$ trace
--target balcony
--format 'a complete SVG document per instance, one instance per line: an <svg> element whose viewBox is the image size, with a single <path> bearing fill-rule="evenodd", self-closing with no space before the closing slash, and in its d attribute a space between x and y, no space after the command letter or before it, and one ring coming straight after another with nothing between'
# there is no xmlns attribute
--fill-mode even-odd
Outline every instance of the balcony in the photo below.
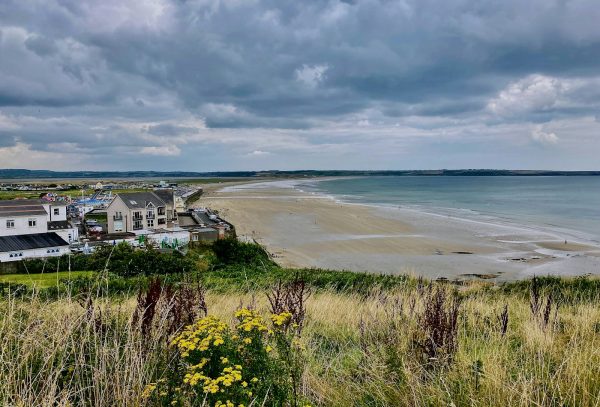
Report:
<svg viewBox="0 0 600 407"><path fill-rule="evenodd" d="M139 221L143 220L143 216L139 213L134 213L133 216L133 220L136 221L136 220Z"/></svg>
<svg viewBox="0 0 600 407"><path fill-rule="evenodd" d="M153 212L148 212L146 215L146 219L155 219L156 217L155 213Z"/></svg>
<svg viewBox="0 0 600 407"><path fill-rule="evenodd" d="M121 215L114 215L113 218L114 221L121 221L123 220L123 216Z"/></svg>

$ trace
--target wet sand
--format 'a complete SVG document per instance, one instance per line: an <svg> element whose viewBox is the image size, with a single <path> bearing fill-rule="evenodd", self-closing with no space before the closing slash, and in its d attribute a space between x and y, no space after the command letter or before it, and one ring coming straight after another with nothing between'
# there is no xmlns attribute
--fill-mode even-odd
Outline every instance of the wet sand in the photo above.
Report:
<svg viewBox="0 0 600 407"><path fill-rule="evenodd" d="M263 243L279 264L288 267L314 267L388 273L408 273L433 278L463 279L478 278L501 280L512 280L538 275L569 275L600 274L600 248L587 242L565 241L559 234L513 225L497 224L457 218L400 208L389 208L342 203L327 197L303 192L293 187L293 182L279 182L231 186L213 185L205 189L206 193L195 205L211 207L236 226L238 237Z"/></svg>

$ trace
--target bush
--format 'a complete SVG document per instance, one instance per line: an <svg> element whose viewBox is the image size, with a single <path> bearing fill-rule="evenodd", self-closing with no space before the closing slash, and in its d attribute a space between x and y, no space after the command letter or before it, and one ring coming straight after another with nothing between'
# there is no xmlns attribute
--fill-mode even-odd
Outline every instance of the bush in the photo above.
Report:
<svg viewBox="0 0 600 407"><path fill-rule="evenodd" d="M135 249L126 243L121 243L115 246L105 246L98 249L92 256L91 264L94 270L104 270L105 268L119 276L128 277L142 275L159 275L188 272L195 269L193 261L181 253L177 251L166 253L161 252L151 247L149 247L144 250Z"/></svg>
<svg viewBox="0 0 600 407"><path fill-rule="evenodd" d="M274 264L263 247L255 243L247 243L241 242L234 238L226 238L214 242L212 248L216 257L217 263L224 265L240 264L249 265L272 265Z"/></svg>
<svg viewBox="0 0 600 407"><path fill-rule="evenodd" d="M18 262L17 271L19 273L26 273L37 274L42 272L46 273L70 270L75 271L86 271L94 269L92 257L81 254L75 254L73 255L64 255L57 257L53 257L42 259L31 259Z"/></svg>
<svg viewBox="0 0 600 407"><path fill-rule="evenodd" d="M237 323L233 329L227 324L213 316L208 316L185 328L172 342L179 361L167 371L166 377L146 386L145 397L151 405L226 406L237 406L260 405L278 406L287 405L297 406L299 401L292 377L298 377L301 372L291 372L290 368L299 369L300 364L291 366L287 361L290 354L299 355L302 350L295 344L293 331L288 329L292 314L288 312L272 315L270 329L260 315L254 310L243 308L235 313Z"/></svg>

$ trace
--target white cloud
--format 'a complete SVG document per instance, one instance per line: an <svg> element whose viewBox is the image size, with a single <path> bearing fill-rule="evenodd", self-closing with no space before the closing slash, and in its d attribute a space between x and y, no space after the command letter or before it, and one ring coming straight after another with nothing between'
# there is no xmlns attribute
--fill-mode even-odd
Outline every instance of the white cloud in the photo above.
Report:
<svg viewBox="0 0 600 407"><path fill-rule="evenodd" d="M554 132L547 132L543 130L542 126L536 126L531 133L531 139L535 142L544 145L554 145L558 143L559 139Z"/></svg>
<svg viewBox="0 0 600 407"><path fill-rule="evenodd" d="M261 156L270 155L270 153L266 151L259 150L255 150L248 154L250 156Z"/></svg>
<svg viewBox="0 0 600 407"><path fill-rule="evenodd" d="M523 113L548 110L556 105L563 94L570 89L573 85L571 81L536 74L531 75L512 83L498 94L498 96L490 101L487 106L488 110L495 114L502 116L508 116Z"/></svg>
<svg viewBox="0 0 600 407"><path fill-rule="evenodd" d="M144 147L140 150L141 154L151 155L156 156L177 156L181 154L180 148L175 145L169 145L167 146L150 146Z"/></svg>
<svg viewBox="0 0 600 407"><path fill-rule="evenodd" d="M325 74L329 67L326 65L319 65L309 66L305 64L303 66L295 71L296 77L297 80L302 83L306 86L310 88L316 88L323 79Z"/></svg>

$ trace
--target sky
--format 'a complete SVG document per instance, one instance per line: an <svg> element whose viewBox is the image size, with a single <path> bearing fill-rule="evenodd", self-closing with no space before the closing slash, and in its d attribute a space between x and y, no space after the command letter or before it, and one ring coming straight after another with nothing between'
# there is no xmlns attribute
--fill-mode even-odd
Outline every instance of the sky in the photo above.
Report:
<svg viewBox="0 0 600 407"><path fill-rule="evenodd" d="M0 5L0 167L61 170L175 170L200 171L296 169L436 169L476 168L600 170L600 3L596 0L305 0L1 0Z"/></svg>

